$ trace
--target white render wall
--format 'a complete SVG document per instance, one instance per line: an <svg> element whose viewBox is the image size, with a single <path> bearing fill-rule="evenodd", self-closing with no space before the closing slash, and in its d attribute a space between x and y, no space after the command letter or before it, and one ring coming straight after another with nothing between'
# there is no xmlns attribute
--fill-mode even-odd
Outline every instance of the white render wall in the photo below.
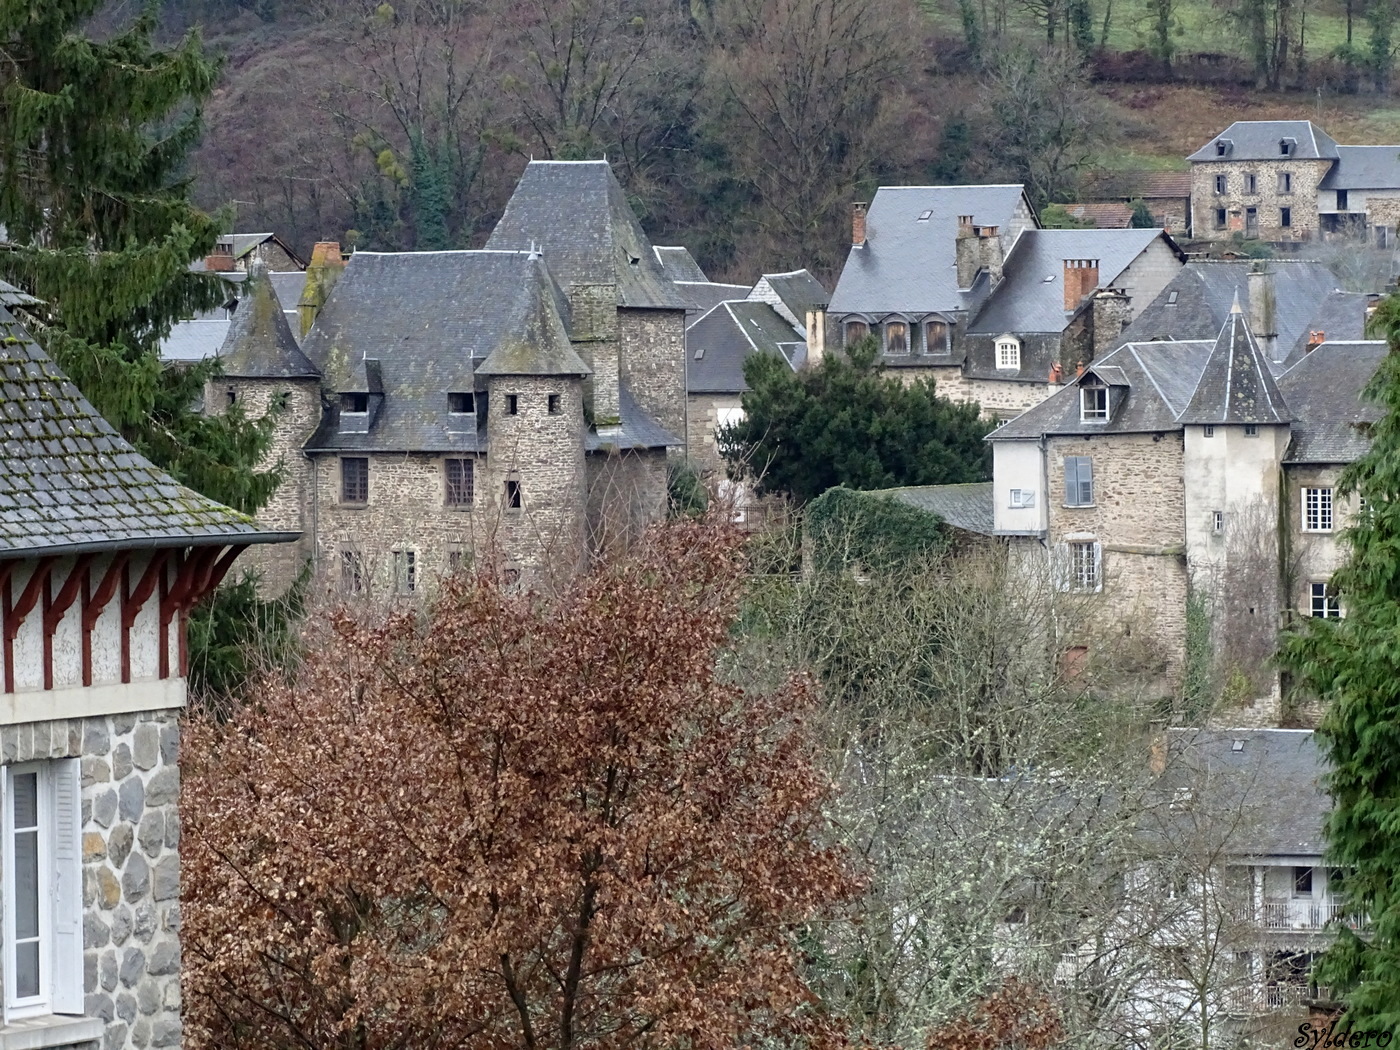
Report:
<svg viewBox="0 0 1400 1050"><path fill-rule="evenodd" d="M1039 441L993 441L993 477L994 529L999 534L1021 534L1046 531L1047 525L1047 509L1046 476L1044 454ZM1030 508L1011 508L1009 491L1014 488L1027 489L1035 492L1034 506Z"/></svg>

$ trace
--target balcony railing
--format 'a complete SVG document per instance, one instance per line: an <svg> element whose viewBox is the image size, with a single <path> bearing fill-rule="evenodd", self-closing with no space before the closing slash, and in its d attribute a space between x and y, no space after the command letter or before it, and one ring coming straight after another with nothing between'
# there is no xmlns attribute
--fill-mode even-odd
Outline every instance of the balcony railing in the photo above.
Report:
<svg viewBox="0 0 1400 1050"><path fill-rule="evenodd" d="M1271 930L1320 930L1330 922L1339 920L1354 929L1361 929L1365 924L1363 917L1348 914L1344 905L1337 901L1327 900L1317 902L1307 899L1267 898L1263 901L1261 918L1264 928Z"/></svg>

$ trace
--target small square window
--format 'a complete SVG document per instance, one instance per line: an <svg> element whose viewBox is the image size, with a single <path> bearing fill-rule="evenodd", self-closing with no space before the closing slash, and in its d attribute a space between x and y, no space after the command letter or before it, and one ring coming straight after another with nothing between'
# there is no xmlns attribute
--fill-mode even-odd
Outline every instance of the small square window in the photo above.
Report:
<svg viewBox="0 0 1400 1050"><path fill-rule="evenodd" d="M1216 533L1223 533L1224 529L1224 511L1217 510L1212 512L1212 531Z"/></svg>
<svg viewBox="0 0 1400 1050"><path fill-rule="evenodd" d="M1258 437L1259 431L1257 424L1246 424L1244 427L1244 434L1248 437Z"/></svg>
<svg viewBox="0 0 1400 1050"><path fill-rule="evenodd" d="M341 502L351 504L364 504L368 502L368 484L369 460L365 457L343 457L340 461L342 487Z"/></svg>
<svg viewBox="0 0 1400 1050"><path fill-rule="evenodd" d="M1212 438L1215 433L1215 429L1213 425L1207 425L1203 427L1203 436L1206 438Z"/></svg>
<svg viewBox="0 0 1400 1050"><path fill-rule="evenodd" d="M562 413L561 400L561 395L552 393L548 395L548 413L551 415L558 415Z"/></svg>
<svg viewBox="0 0 1400 1050"><path fill-rule="evenodd" d="M1013 509L1020 509L1033 508L1035 504L1035 490L1016 488L1011 488L1009 492L1009 507Z"/></svg>
<svg viewBox="0 0 1400 1050"><path fill-rule="evenodd" d="M361 414L368 413L368 393L343 393L341 397L341 409L342 413Z"/></svg>
<svg viewBox="0 0 1400 1050"><path fill-rule="evenodd" d="M449 406L449 411L454 414L473 414L476 410L474 392L452 392L448 394Z"/></svg>
<svg viewBox="0 0 1400 1050"><path fill-rule="evenodd" d="M1303 488L1303 530L1309 532L1331 532L1333 527L1333 497L1332 488Z"/></svg>
<svg viewBox="0 0 1400 1050"><path fill-rule="evenodd" d="M514 393L506 394L506 406L507 414L516 416L519 412L519 395Z"/></svg>
<svg viewBox="0 0 1400 1050"><path fill-rule="evenodd" d="M413 594L416 590L417 574L416 551L407 549L393 550L394 579L395 593L402 594Z"/></svg>
<svg viewBox="0 0 1400 1050"><path fill-rule="evenodd" d="M467 458L449 458L444 461L445 477L445 502L447 506L461 507L472 505L474 497L474 460Z"/></svg>
<svg viewBox="0 0 1400 1050"><path fill-rule="evenodd" d="M1340 618L1341 610L1338 597L1328 582L1312 582L1309 589L1310 604L1309 613L1312 618Z"/></svg>
<svg viewBox="0 0 1400 1050"><path fill-rule="evenodd" d="M521 484L519 480L513 479L507 479L504 484L505 498L507 509L520 509L522 506L522 499Z"/></svg>
<svg viewBox="0 0 1400 1050"><path fill-rule="evenodd" d="M231 387L227 389L226 394L227 405L231 407L237 403L237 393L235 389Z"/></svg>

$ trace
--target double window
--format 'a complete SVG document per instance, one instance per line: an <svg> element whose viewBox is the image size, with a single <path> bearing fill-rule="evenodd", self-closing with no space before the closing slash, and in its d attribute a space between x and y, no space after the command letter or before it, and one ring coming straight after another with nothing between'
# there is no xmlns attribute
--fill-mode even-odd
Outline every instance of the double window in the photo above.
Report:
<svg viewBox="0 0 1400 1050"><path fill-rule="evenodd" d="M6 1015L11 1019L50 1013L83 1014L83 952L80 829L80 759L5 766L0 782L3 795L4 879L4 975Z"/></svg>
<svg viewBox="0 0 1400 1050"><path fill-rule="evenodd" d="M1065 484L1065 505L1069 507L1085 507L1094 505L1094 483L1091 457L1081 456L1068 456L1064 458Z"/></svg>
<svg viewBox="0 0 1400 1050"><path fill-rule="evenodd" d="M1021 349L1019 340L1013 337L1004 337L996 340L996 367L1000 370L1019 370L1021 366Z"/></svg>
<svg viewBox="0 0 1400 1050"><path fill-rule="evenodd" d="M1304 488L1302 492L1303 510L1303 530L1309 532L1331 532L1333 528L1333 490L1329 488Z"/></svg>
<svg viewBox="0 0 1400 1050"><path fill-rule="evenodd" d="M1310 584L1310 616L1316 618L1340 618L1341 613L1340 601L1328 582L1315 581Z"/></svg>

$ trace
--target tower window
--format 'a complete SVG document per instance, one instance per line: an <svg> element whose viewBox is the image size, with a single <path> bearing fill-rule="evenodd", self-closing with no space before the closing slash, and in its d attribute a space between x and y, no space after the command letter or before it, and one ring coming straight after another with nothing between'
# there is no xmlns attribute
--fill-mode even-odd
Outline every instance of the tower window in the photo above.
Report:
<svg viewBox="0 0 1400 1050"><path fill-rule="evenodd" d="M237 393L235 389L230 387L226 392L227 404L231 407L237 403Z"/></svg>
<svg viewBox="0 0 1400 1050"><path fill-rule="evenodd" d="M516 416L519 412L519 395L514 393L506 394L506 402L507 414Z"/></svg>
<svg viewBox="0 0 1400 1050"><path fill-rule="evenodd" d="M393 550L394 576L395 592L401 594L411 594L415 592L417 579L416 552L410 549Z"/></svg>
<svg viewBox="0 0 1400 1050"><path fill-rule="evenodd" d="M448 396L450 412L456 414L473 414L476 410L474 392L450 392Z"/></svg>
<svg viewBox="0 0 1400 1050"><path fill-rule="evenodd" d="M345 457L340 460L342 488L341 502L352 504L363 504L368 502L368 485L369 461L367 457Z"/></svg>
<svg viewBox="0 0 1400 1050"><path fill-rule="evenodd" d="M562 413L561 400L561 396L558 394L548 394L548 413L551 415L558 415Z"/></svg>
<svg viewBox="0 0 1400 1050"><path fill-rule="evenodd" d="M513 479L509 479L504 482L506 507L509 509L520 509L522 506L522 499L521 484L519 480Z"/></svg>
<svg viewBox="0 0 1400 1050"><path fill-rule="evenodd" d="M447 458L445 462L445 502L447 506L472 506L474 495L474 460L467 458Z"/></svg>

